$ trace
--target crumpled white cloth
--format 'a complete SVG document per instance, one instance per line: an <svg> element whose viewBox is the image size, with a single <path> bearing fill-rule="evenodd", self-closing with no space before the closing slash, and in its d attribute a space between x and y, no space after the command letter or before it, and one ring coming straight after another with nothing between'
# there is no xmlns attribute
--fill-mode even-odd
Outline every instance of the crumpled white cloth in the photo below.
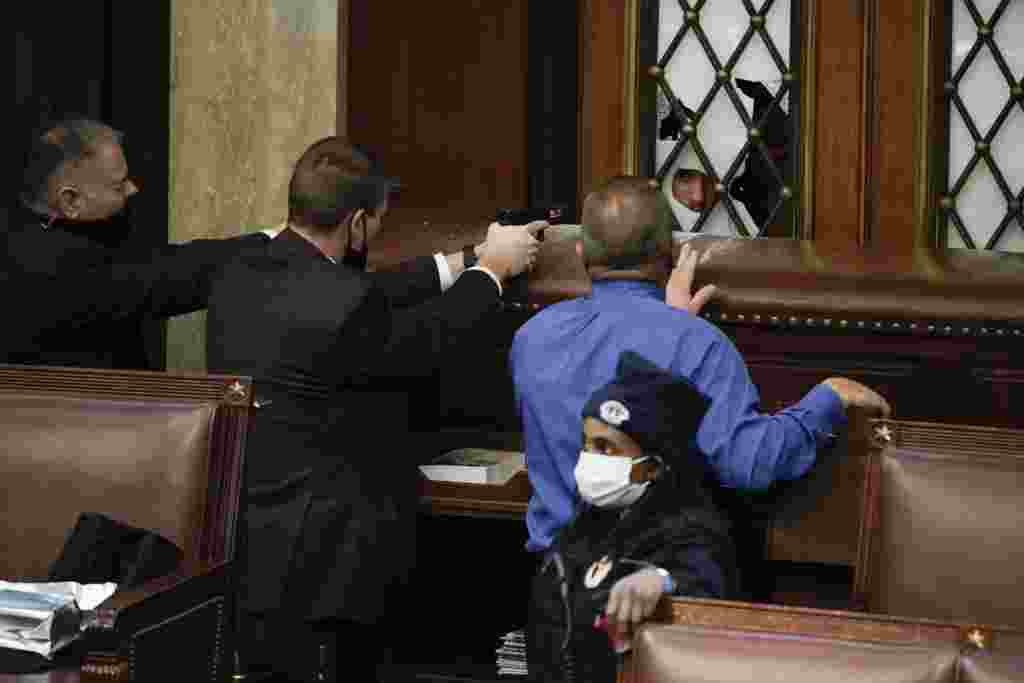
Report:
<svg viewBox="0 0 1024 683"><path fill-rule="evenodd" d="M117 587L116 583L82 584L74 582L42 583L19 583L0 581L0 647L36 653L47 658L73 640L78 632L78 626L81 622L81 612L93 610L114 593Z"/></svg>

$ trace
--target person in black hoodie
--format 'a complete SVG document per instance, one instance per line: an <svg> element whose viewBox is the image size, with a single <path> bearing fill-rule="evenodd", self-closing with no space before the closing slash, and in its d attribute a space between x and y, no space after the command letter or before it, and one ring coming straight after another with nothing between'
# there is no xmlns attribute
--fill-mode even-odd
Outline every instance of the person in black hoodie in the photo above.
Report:
<svg viewBox="0 0 1024 683"><path fill-rule="evenodd" d="M20 186L0 233L0 293L8 307L9 323L0 342L0 363L129 369L159 369L160 362L146 352L143 330L150 322L206 308L212 275L242 248L269 240L261 232L228 239L201 239L178 245L142 246L132 241L131 198L140 191L130 175L121 133L104 123L74 115L44 119L28 139Z"/></svg>
<svg viewBox="0 0 1024 683"><path fill-rule="evenodd" d="M736 560L728 523L710 499L707 466L694 448L694 436L709 402L689 381L665 371L629 350L620 356L616 379L593 394L583 409L584 448L574 472L582 503L573 521L561 532L534 580L527 637L528 668L531 681L615 681L619 654L628 649L633 630L652 613L664 595L722 598L734 597L737 581Z"/></svg>

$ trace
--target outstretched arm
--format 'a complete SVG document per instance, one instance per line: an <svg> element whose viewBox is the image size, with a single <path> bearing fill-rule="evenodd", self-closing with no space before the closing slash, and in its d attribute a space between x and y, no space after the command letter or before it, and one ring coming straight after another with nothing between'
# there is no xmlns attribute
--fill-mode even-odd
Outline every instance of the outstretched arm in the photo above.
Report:
<svg viewBox="0 0 1024 683"><path fill-rule="evenodd" d="M224 240L199 240L182 245L169 245L120 257L108 263L76 272L72 286L68 281L43 275L6 270L0 273L0 290L16 325L11 325L2 343L9 349L26 349L34 345L41 337L88 325L103 324L140 316L164 318L206 308L212 278L224 263L234 257L242 248L261 243L265 238L260 234Z"/></svg>
<svg viewBox="0 0 1024 683"><path fill-rule="evenodd" d="M360 377L400 378L430 375L440 366L446 348L470 336L485 315L496 308L500 299L502 280L520 273L531 264L537 251L536 228L527 226L517 228L498 226L500 233L490 234L478 268L465 272L450 290L422 305L393 311L385 293L376 286L371 290L355 315L346 323L343 338L339 339L339 349L354 348L363 349Z"/></svg>
<svg viewBox="0 0 1024 683"><path fill-rule="evenodd" d="M818 445L830 439L846 421L846 411L851 407L864 408L868 413L884 417L891 413L890 406L882 396L859 382L839 377L826 380L814 388L799 402L774 414L760 413L758 393L751 380L744 360L728 339L709 328L709 333L702 335L700 347L690 343L677 359L674 370L692 379L700 390L711 399L711 405L698 433L697 443L724 484L741 488L765 489L778 479L794 479L804 474L814 462ZM666 301L672 306L696 315L717 291L715 285L708 285L690 295L698 254L684 243L666 290Z"/></svg>
<svg viewBox="0 0 1024 683"><path fill-rule="evenodd" d="M689 244L685 244L681 247L679 256L666 287L666 303L681 310L685 310L695 315L699 315L704 306L717 294L717 287L713 284L706 285L696 292L692 294L692 285L698 260L696 251L691 248Z"/></svg>
<svg viewBox="0 0 1024 683"><path fill-rule="evenodd" d="M818 385L796 404L772 414L760 412L758 392L750 379L745 363L731 342L717 331L709 333L710 342L695 352L700 358L694 359L688 354L681 354L677 360L679 372L691 378L700 390L712 400L698 432L696 442L723 485L744 489L765 489L778 480L793 479L803 475L814 463L818 446L829 442L846 420L844 404L838 394L828 385Z"/></svg>

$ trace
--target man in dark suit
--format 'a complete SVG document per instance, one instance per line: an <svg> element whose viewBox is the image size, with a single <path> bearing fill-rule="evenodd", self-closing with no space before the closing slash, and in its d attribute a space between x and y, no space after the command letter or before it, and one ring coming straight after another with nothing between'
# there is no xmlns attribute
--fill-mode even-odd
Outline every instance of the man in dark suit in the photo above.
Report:
<svg viewBox="0 0 1024 683"><path fill-rule="evenodd" d="M349 680L375 680L377 663L390 659L388 622L415 559L416 460L424 455L408 438L408 379L435 372L443 349L466 337L499 302L502 281L530 266L538 246L533 234L545 225L492 227L479 250L479 264L466 270L443 296L436 267L427 256L403 274L383 276L364 272L366 246L379 230L386 211L390 185L364 154L339 137L315 143L298 161L289 187L289 226L266 245L244 250L213 285L207 325L208 369L242 373L256 378L257 405L248 437L242 589L243 649L251 668L272 669L283 680L310 680L320 647L350 649L358 642L358 655L346 657L345 668Z"/></svg>
<svg viewBox="0 0 1024 683"><path fill-rule="evenodd" d="M243 245L268 240L260 233L227 240L198 240L182 245L137 248L130 243L131 223L127 210L129 199L139 191L129 174L120 134L102 122L72 117L42 125L29 141L19 194L8 213L8 222L0 232L0 292L9 307L9 323L0 343L0 362L112 368L153 369L159 362L147 356L142 331L147 322L205 308L211 275Z"/></svg>

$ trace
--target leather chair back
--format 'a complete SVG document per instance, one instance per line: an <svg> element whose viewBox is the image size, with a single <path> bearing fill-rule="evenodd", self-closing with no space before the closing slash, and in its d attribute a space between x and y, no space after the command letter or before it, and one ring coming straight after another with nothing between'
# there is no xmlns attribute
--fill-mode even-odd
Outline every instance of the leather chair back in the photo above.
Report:
<svg viewBox="0 0 1024 683"><path fill-rule="evenodd" d="M857 600L870 612L904 616L1024 627L1024 431L922 423L889 421L873 423L865 486L864 517L856 580Z"/></svg>
<svg viewBox="0 0 1024 683"><path fill-rule="evenodd" d="M126 524L158 532L183 550L187 570L229 560L232 556L240 487L242 443L251 392L246 378L94 370L0 366L0 477L6 493L0 500L0 577L10 580L39 580L45 578L81 512L99 512Z"/></svg>
<svg viewBox="0 0 1024 683"><path fill-rule="evenodd" d="M872 643L773 633L735 631L676 625L660 625L642 629L635 644L633 683L694 683L711 681L725 683L771 680L793 683L820 683L862 681L885 681L893 683L952 683L956 681L958 651L952 646L927 647L910 644Z"/></svg>
<svg viewBox="0 0 1024 683"><path fill-rule="evenodd" d="M699 599L675 599L662 603L656 620L644 625L633 640L633 653L626 657L619 683L724 683L762 680L830 682L883 681L906 683L1024 681L1024 631L850 612Z"/></svg>

